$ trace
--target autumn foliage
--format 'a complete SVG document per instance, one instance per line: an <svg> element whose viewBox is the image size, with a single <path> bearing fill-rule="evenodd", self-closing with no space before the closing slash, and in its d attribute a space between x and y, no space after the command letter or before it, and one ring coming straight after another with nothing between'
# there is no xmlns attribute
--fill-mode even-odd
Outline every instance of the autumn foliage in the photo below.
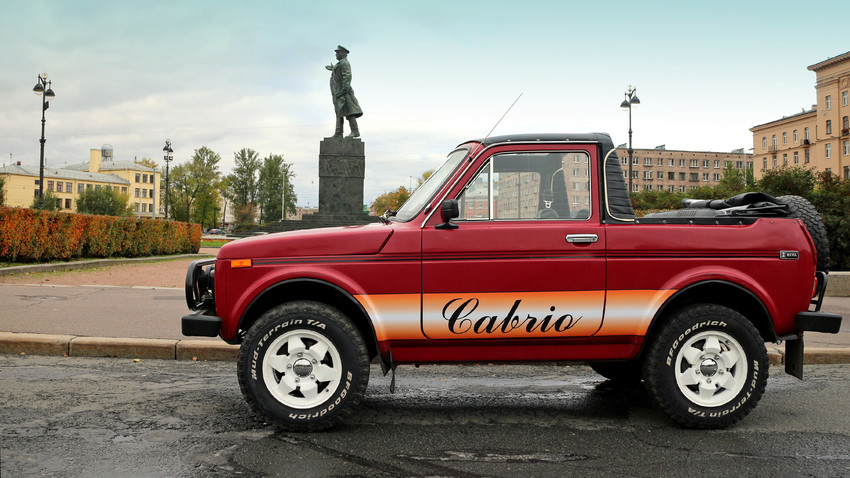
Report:
<svg viewBox="0 0 850 478"><path fill-rule="evenodd" d="M32 209L0 207L0 261L17 262L42 262L80 258L152 256L185 253L196 253L200 248L201 225L172 221L40 211Z"/></svg>

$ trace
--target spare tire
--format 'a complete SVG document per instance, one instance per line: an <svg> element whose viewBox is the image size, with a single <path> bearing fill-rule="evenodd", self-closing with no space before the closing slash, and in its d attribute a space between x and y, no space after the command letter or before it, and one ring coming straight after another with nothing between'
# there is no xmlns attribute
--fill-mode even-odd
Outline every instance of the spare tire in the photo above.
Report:
<svg viewBox="0 0 850 478"><path fill-rule="evenodd" d="M809 201L802 197L794 195L785 195L777 198L789 206L789 217L798 218L802 220L808 231L815 245L817 253L817 270L820 271L828 272L829 268L830 258L829 243L825 226L820 215L815 208Z"/></svg>

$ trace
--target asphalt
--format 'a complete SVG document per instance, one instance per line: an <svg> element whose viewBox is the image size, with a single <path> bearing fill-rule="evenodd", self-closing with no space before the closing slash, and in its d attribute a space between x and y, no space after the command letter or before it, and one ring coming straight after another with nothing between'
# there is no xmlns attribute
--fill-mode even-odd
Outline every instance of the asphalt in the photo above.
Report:
<svg viewBox="0 0 850 478"><path fill-rule="evenodd" d="M0 332L0 353L86 357L114 357L138 360L150 359L195 360L236 360L239 346L229 345L217 338L158 338L173 335L173 330L165 331L164 327L172 328L181 318L175 315L172 321L161 321L146 330L148 337L100 337L65 334L43 333ZM850 362L850 297L825 297L822 311L844 316L841 329L838 334L805 333L805 364L843 364ZM0 276L32 272L45 272L179 258L206 257L210 255L201 254L133 259L113 259L82 261L71 263L43 264L0 268ZM772 365L784 364L784 345L767 343L768 352ZM117 315L111 320L120 321L130 321L137 320L127 315ZM111 326L121 328L120 322Z"/></svg>

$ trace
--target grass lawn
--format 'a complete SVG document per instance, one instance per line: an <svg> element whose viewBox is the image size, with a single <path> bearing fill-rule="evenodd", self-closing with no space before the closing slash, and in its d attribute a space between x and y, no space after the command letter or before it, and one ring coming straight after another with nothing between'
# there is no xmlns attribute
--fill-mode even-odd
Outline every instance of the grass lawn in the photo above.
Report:
<svg viewBox="0 0 850 478"><path fill-rule="evenodd" d="M201 247L213 248L220 247L232 241L231 239L201 239Z"/></svg>

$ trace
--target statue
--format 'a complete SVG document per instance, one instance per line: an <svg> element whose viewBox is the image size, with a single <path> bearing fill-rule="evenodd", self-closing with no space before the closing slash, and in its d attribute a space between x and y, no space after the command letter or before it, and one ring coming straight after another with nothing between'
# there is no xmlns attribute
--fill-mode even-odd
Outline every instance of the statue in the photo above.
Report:
<svg viewBox="0 0 850 478"><path fill-rule="evenodd" d="M356 118L360 117L363 113L351 87L351 68L347 58L349 50L340 45L335 51L338 62L334 65L328 65L324 67L332 72L330 80L330 85L336 117L336 126L333 138L343 138L344 118L348 120L351 132L346 138L359 138L360 134Z"/></svg>

